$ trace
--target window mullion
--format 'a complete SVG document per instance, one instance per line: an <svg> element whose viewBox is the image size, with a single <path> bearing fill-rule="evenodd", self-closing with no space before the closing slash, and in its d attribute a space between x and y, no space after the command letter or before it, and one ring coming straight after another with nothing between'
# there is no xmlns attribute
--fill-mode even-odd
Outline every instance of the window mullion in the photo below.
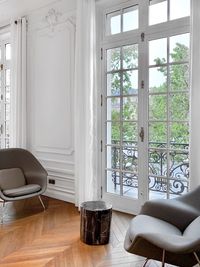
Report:
<svg viewBox="0 0 200 267"><path fill-rule="evenodd" d="M123 195L123 70L123 66L122 61L123 63L122 46L120 49L120 82L120 195Z"/></svg>
<svg viewBox="0 0 200 267"><path fill-rule="evenodd" d="M170 55L169 38L168 36L167 41L167 198L169 198L170 179L170 150L169 152L170 146L170 105L170 87L170 73L169 64L170 58L169 60Z"/></svg>

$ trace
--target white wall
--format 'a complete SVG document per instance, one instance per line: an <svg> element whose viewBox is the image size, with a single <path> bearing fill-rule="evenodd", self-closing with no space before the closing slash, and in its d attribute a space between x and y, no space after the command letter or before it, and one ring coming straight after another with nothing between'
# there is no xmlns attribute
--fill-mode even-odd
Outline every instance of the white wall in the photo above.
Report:
<svg viewBox="0 0 200 267"><path fill-rule="evenodd" d="M26 16L28 21L27 40L27 47L28 51L27 58L27 106L28 112L27 116L28 130L28 147L41 162L47 170L49 175L48 179L55 179L55 185L48 184L46 195L71 202L74 202L74 120L74 109L73 88L75 37L75 24L76 0L0 0L0 27L21 16Z"/></svg>
<svg viewBox="0 0 200 267"><path fill-rule="evenodd" d="M28 34L27 38L28 56L28 81L28 97L27 101L28 115L28 147L41 162L48 172L49 178L55 180L55 185L48 184L46 195L71 202L74 202L74 125L73 85L74 65L75 33L75 1L61 0L29 13L27 17L28 21Z"/></svg>

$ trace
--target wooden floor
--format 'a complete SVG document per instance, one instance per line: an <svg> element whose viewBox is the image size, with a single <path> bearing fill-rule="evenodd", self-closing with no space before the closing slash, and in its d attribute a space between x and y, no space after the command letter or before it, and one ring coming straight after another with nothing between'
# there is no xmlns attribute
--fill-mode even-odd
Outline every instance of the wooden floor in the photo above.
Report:
<svg viewBox="0 0 200 267"><path fill-rule="evenodd" d="M7 203L4 213L4 224L0 226L0 266L3 267L66 267L104 267L108 266L127 267L141 267L145 259L125 252L123 248L124 236L132 216L117 212L113 212L110 241L108 245L102 246L90 246L83 243L79 240L80 218L79 213L73 204L68 203L53 199L43 197L44 202L48 209L44 213L37 197L29 200L12 203ZM145 266L152 267L162 266L158 263L151 261Z"/></svg>

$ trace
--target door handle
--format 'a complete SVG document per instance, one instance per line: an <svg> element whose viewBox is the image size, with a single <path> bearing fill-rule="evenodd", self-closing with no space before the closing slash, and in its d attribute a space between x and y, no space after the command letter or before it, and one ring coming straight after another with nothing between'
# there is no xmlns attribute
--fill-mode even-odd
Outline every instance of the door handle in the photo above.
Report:
<svg viewBox="0 0 200 267"><path fill-rule="evenodd" d="M144 143L144 127L141 127L141 128L139 135L142 143L143 141Z"/></svg>

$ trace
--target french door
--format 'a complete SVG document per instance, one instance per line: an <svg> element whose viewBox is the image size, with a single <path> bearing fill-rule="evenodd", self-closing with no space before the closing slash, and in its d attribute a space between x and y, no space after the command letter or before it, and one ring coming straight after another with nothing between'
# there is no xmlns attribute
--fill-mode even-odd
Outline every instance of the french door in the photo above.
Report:
<svg viewBox="0 0 200 267"><path fill-rule="evenodd" d="M0 148L9 148L10 144L10 79L11 74L10 70L11 50L10 40L6 37L10 34L5 33L5 34L1 33L3 34L0 34Z"/></svg>
<svg viewBox="0 0 200 267"><path fill-rule="evenodd" d="M102 158L102 175L103 199L112 203L115 209L133 213L137 213L145 200L157 198L173 198L188 191L189 183L189 50L190 46L189 25L174 27L170 23L162 31L162 27L143 27L144 33L136 29L140 27L136 22L141 7L136 4L106 14L109 25L106 32L109 37L102 45L103 59L103 93L104 104L102 108L102 139L103 143ZM154 5L168 3L170 1L145 1L150 3L146 10ZM129 16L133 16L131 22L135 21L135 24L128 24ZM149 23L156 23L150 20L151 16L149 11ZM130 29L132 34L126 34Z"/></svg>

